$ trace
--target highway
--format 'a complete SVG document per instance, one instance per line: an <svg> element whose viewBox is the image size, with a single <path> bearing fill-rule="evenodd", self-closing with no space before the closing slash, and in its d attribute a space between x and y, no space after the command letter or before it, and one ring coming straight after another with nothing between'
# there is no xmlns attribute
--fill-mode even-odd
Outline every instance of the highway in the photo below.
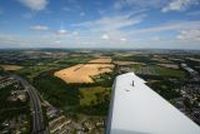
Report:
<svg viewBox="0 0 200 134"><path fill-rule="evenodd" d="M36 89L24 79L19 76L15 75L12 75L12 77L13 77L19 81L20 81L20 82L24 87L27 91L30 98L31 105L32 117L32 132L30 133L35 134L48 134L47 128L44 123L44 119L42 109L41 102L38 94Z"/></svg>

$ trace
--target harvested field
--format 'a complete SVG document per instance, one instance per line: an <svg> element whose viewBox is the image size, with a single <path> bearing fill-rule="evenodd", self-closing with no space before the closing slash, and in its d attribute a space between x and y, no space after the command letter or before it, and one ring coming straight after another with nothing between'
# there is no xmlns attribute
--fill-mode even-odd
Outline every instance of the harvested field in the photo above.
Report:
<svg viewBox="0 0 200 134"><path fill-rule="evenodd" d="M179 69L179 66L175 64L157 64L160 66L173 69Z"/></svg>
<svg viewBox="0 0 200 134"><path fill-rule="evenodd" d="M103 63L101 64L105 63L106 64L107 63L108 64L112 62L112 59L108 57L103 57L101 58L95 59L88 62L89 63L101 63L99 64Z"/></svg>
<svg viewBox="0 0 200 134"><path fill-rule="evenodd" d="M195 62L200 62L200 59L189 57L185 58L187 59Z"/></svg>
<svg viewBox="0 0 200 134"><path fill-rule="evenodd" d="M130 65L147 65L141 62L139 62L127 61L114 61L114 64L121 65L121 66Z"/></svg>
<svg viewBox="0 0 200 134"><path fill-rule="evenodd" d="M0 65L0 67L1 67L6 71L14 71L24 68L22 66L14 65Z"/></svg>
<svg viewBox="0 0 200 134"><path fill-rule="evenodd" d="M92 77L100 74L112 72L112 70L114 67L114 65L112 64L79 64L74 66L55 72L54 75L55 76L62 79L63 80L67 83L92 83L94 82L92 78Z"/></svg>
<svg viewBox="0 0 200 134"><path fill-rule="evenodd" d="M171 61L167 60L167 59L162 57L158 55L154 55L152 59L150 60L156 61L162 63L171 63Z"/></svg>

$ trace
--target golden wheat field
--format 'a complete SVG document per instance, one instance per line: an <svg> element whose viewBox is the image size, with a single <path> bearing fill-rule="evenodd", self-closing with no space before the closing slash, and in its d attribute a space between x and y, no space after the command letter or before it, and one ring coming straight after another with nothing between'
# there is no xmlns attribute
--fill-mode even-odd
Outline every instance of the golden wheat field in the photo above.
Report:
<svg viewBox="0 0 200 134"><path fill-rule="evenodd" d="M78 64L74 66L64 69L61 70L54 73L54 77L55 76L62 79L63 80L68 83L92 83L94 82L92 78L92 77L100 74L112 72L114 65L112 64L99 64L99 61L103 61L104 63L104 60L100 59L95 61L98 61L98 64L96 64L92 62L92 64L90 64L91 62L90 60L88 64Z"/></svg>

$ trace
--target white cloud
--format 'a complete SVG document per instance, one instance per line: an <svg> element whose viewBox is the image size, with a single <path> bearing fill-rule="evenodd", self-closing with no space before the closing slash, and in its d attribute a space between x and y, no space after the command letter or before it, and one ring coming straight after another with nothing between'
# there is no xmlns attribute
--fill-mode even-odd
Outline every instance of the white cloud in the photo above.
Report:
<svg viewBox="0 0 200 134"><path fill-rule="evenodd" d="M59 29L61 30L57 30L56 33L58 35L66 35L67 34L67 30L63 29Z"/></svg>
<svg viewBox="0 0 200 134"><path fill-rule="evenodd" d="M200 41L200 29L194 29L190 30L184 30L180 31L180 33L177 37L177 39L184 40L199 41Z"/></svg>
<svg viewBox="0 0 200 134"><path fill-rule="evenodd" d="M73 30L72 35L76 36L80 34L79 33L78 31L74 31Z"/></svg>
<svg viewBox="0 0 200 134"><path fill-rule="evenodd" d="M146 16L143 14L139 15L134 17L132 17L132 14L126 14L128 15L123 15L111 16L103 17L99 19L85 22L78 24L72 25L76 27L81 27L88 28L94 31L108 31L112 30L121 29L126 27L135 25L143 21L143 18Z"/></svg>
<svg viewBox="0 0 200 134"><path fill-rule="evenodd" d="M31 9L32 10L39 11L45 9L48 3L48 0L17 0L25 6Z"/></svg>
<svg viewBox="0 0 200 134"><path fill-rule="evenodd" d="M30 28L31 30L40 31L45 31L49 29L47 26L41 25L34 25L36 26L31 26Z"/></svg>
<svg viewBox="0 0 200 134"><path fill-rule="evenodd" d="M63 42L59 40L58 40L57 41L56 39L55 44L59 44Z"/></svg>
<svg viewBox="0 0 200 134"><path fill-rule="evenodd" d="M59 36L59 37L52 34L48 35L40 36L42 35L26 36L14 34L0 34L0 48L5 46L2 45L6 45L5 47L19 48L21 47L26 48L30 47L34 48L41 47L54 47L56 48L62 46L66 43L65 38L64 36ZM72 39L68 40L71 41L71 40Z"/></svg>
<svg viewBox="0 0 200 134"><path fill-rule="evenodd" d="M105 40L108 40L109 38L109 36L107 34L103 34L101 38Z"/></svg>
<svg viewBox="0 0 200 134"><path fill-rule="evenodd" d="M200 27L200 21L183 21L179 22L167 23L165 24L153 27L146 28L142 29L134 30L130 31L129 34L141 34L152 33L150 34L156 33L168 31L176 31L185 30L194 29Z"/></svg>
<svg viewBox="0 0 200 134"><path fill-rule="evenodd" d="M168 5L162 8L162 12L175 11L182 11L188 8L193 5L196 5L200 2L198 0L173 0L169 3L168 4Z"/></svg>
<svg viewBox="0 0 200 134"><path fill-rule="evenodd" d="M16 35L10 35L0 34L0 48L16 47L18 48L22 47L24 48L29 47L33 47L37 48L42 47L52 47L56 48L60 47L65 48L78 48L103 48L101 47L110 48L108 47L113 48L111 47L118 48L180 48L178 49L186 48L190 48L200 49L200 44L199 46L200 41L191 40L187 40L172 38L167 38L169 39L162 38L162 40L156 41L148 40L144 39L142 35L140 40L137 40L133 39L133 36L130 38L123 36L120 37L122 38L118 38L114 39L113 36L110 36L110 33L105 33L109 36L109 40L105 40L101 38L98 38L101 36L97 36L92 34L89 36L85 35L77 36L79 37L69 36L66 39L66 36L56 36L55 34L51 34L43 36L39 35L30 36ZM127 39L127 41L121 41L124 40L123 38ZM137 38L136 35L134 38ZM115 36L118 37L120 36Z"/></svg>
<svg viewBox="0 0 200 134"><path fill-rule="evenodd" d="M134 42L139 44L143 44L147 43L151 44L156 43L161 46L165 43L166 44L170 44L170 45L165 47L167 48L167 47L171 48L174 47L174 48L179 45L184 44L187 46L196 44L195 45L200 43L198 40L198 32L193 31L192 32L189 30L200 28L200 21L183 21L179 22L176 22L163 24L158 26L140 29L127 31L126 36L129 39L128 42L134 37L134 40L130 42ZM179 31L187 31L187 34L183 32L177 35L178 30ZM172 46L173 43L174 46Z"/></svg>
<svg viewBox="0 0 200 134"><path fill-rule="evenodd" d="M126 29L127 31L128 27L133 27L138 24L142 22L145 16L145 14L139 14L135 15L134 13L130 13L128 14L118 14L110 16L105 16L96 20L93 20L85 22L78 24L73 24L72 26L76 27L74 28L85 29L81 31L83 32L81 33L89 37L87 41L86 42L91 41L92 39L92 38L97 40L95 41L104 44L116 44L114 45L121 43L121 44L126 42L127 38ZM97 39L97 37L101 37L100 40Z"/></svg>
<svg viewBox="0 0 200 134"><path fill-rule="evenodd" d="M152 36L152 41L160 41L160 37L158 36L154 36L153 38Z"/></svg>
<svg viewBox="0 0 200 134"><path fill-rule="evenodd" d="M124 42L128 41L127 40L126 38L121 38L120 40Z"/></svg>

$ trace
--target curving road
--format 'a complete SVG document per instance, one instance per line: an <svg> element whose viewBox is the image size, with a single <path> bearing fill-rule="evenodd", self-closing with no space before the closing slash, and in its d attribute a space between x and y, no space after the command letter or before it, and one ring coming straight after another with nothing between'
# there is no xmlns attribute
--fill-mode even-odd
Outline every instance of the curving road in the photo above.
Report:
<svg viewBox="0 0 200 134"><path fill-rule="evenodd" d="M44 119L42 109L41 102L38 94L35 88L24 79L19 76L15 75L12 75L12 77L13 77L21 82L21 83L27 91L30 98L31 103L32 119L32 134L48 134L47 128L44 123Z"/></svg>

